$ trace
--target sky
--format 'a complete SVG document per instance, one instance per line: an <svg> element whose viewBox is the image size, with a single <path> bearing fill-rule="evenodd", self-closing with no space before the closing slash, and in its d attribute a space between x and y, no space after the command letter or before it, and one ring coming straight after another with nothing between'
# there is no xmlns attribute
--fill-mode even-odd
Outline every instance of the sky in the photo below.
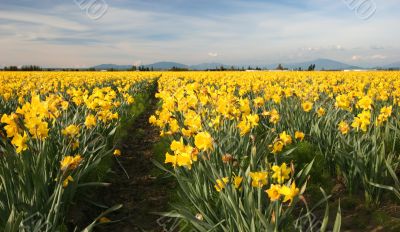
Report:
<svg viewBox="0 0 400 232"><path fill-rule="evenodd" d="M229 0L0 0L0 66L30 64L45 67L86 67L107 63L130 65L148 64L160 61L173 61L190 65L194 64L216 62L232 65L261 65L307 61L319 58L328 58L354 65L373 66L400 62L399 26L400 18L400 5L397 0Z"/></svg>

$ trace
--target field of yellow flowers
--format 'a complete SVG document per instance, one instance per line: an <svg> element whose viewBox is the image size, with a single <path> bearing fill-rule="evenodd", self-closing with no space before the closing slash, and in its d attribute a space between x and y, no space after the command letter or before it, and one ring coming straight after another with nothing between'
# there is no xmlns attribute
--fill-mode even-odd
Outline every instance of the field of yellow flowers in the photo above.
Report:
<svg viewBox="0 0 400 232"><path fill-rule="evenodd" d="M343 186L342 196L353 195L360 197L367 207L373 209L388 201L397 203L400 198L399 167L400 154L399 136L400 122L398 117L400 110L400 72L237 72L171 72L163 74L158 83L159 91L156 95L163 104L148 121L161 129L161 135L169 139L170 147L165 156L165 170L175 177L180 187L180 204L175 205L175 213L169 215L185 219L198 231L311 231L340 230L342 217L340 203L332 217L328 203L333 193L332 186L340 182ZM309 185L327 186L326 182L331 182L331 188L318 190L323 198L315 199L307 193ZM322 203L325 210L315 228L312 207ZM300 151L303 146L313 147L313 156ZM321 179L327 173L329 178Z"/></svg>
<svg viewBox="0 0 400 232"><path fill-rule="evenodd" d="M130 117L130 109L135 103L135 95L147 91L157 78L157 73L133 73L49 72L0 72L0 231L67 231L63 226L66 214L73 200L80 197L80 192L84 189L104 185L88 177L106 157L118 156L122 153L113 147L113 140L117 129L123 118Z"/></svg>
<svg viewBox="0 0 400 232"><path fill-rule="evenodd" d="M149 122L160 129L160 135L169 143L163 164L153 162L175 178L179 186L178 201L173 203L174 211L165 215L178 218L190 224L190 229L200 231L341 231L343 215L340 204L340 197L357 196L371 210L388 203L397 204L400 199L399 165L400 95L400 72L8 72L0 72L0 231L66 231L65 221L70 205L80 196L82 190L107 184L89 177L104 159L122 154L115 146L116 132L123 119L131 117L131 107L135 105L135 97L158 84L156 96L160 102L158 110L149 118ZM92 230L96 220L86 230Z"/></svg>

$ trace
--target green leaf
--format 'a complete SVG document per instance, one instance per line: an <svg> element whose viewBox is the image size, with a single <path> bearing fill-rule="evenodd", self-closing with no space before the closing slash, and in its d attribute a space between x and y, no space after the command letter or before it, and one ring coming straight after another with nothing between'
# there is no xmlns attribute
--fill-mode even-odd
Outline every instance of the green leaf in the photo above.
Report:
<svg viewBox="0 0 400 232"><path fill-rule="evenodd" d="M322 222L320 230L321 232L325 232L328 224L329 218L329 204L327 200L328 198L325 192L321 187L320 190L321 191L323 195L326 200L326 206L325 211L324 218Z"/></svg>
<svg viewBox="0 0 400 232"><path fill-rule="evenodd" d="M85 232L89 232L93 231L94 227L99 224L98 221L98 220L107 215L113 212L118 210L124 206L122 204L118 204L108 209L102 213L88 226L83 230L81 231Z"/></svg>
<svg viewBox="0 0 400 232"><path fill-rule="evenodd" d="M341 226L341 211L340 202L339 200L338 210L336 215L335 224L334 222L333 232L340 232Z"/></svg>

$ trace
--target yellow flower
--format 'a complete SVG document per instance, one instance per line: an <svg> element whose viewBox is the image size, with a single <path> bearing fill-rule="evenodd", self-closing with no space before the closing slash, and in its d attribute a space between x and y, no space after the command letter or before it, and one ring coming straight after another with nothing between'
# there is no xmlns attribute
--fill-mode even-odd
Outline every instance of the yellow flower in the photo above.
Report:
<svg viewBox="0 0 400 232"><path fill-rule="evenodd" d="M259 116L256 114L252 115L247 115L246 118L252 128L258 125L259 120Z"/></svg>
<svg viewBox="0 0 400 232"><path fill-rule="evenodd" d="M25 131L23 136L19 135L21 134L16 134L13 138L11 142L16 148L16 151L18 154L22 152L23 151L27 150L28 147L26 143L28 140L28 138L26 133Z"/></svg>
<svg viewBox="0 0 400 232"><path fill-rule="evenodd" d="M341 133L343 134L347 134L350 130L350 126L345 121L341 121L338 126Z"/></svg>
<svg viewBox="0 0 400 232"><path fill-rule="evenodd" d="M252 179L252 186L255 187L261 188L265 185L267 184L267 180L268 174L267 172L250 172L250 176Z"/></svg>
<svg viewBox="0 0 400 232"><path fill-rule="evenodd" d="M384 116L390 117L392 114L392 106L384 106L386 107L382 107L380 111L381 116L382 115L386 115Z"/></svg>
<svg viewBox="0 0 400 232"><path fill-rule="evenodd" d="M294 182L293 181L290 188L286 186L282 186L282 187L279 192L281 194L285 196L283 200L283 202L285 202L290 201L290 205L293 201L294 197L295 197L299 194L299 190L296 186Z"/></svg>
<svg viewBox="0 0 400 232"><path fill-rule="evenodd" d="M283 145L287 145L292 143L292 139L290 135L288 135L285 131L279 135L280 140L285 144Z"/></svg>
<svg viewBox="0 0 400 232"><path fill-rule="evenodd" d="M87 116L85 120L85 125L87 128L91 128L96 126L97 122L96 124L96 117L93 115L91 114Z"/></svg>
<svg viewBox="0 0 400 232"><path fill-rule="evenodd" d="M276 165L273 166L272 169L274 171L274 175L273 173L272 178L276 179L279 184L281 184L287 179L289 179L289 174L291 173L291 169L287 167L286 163L283 163L280 167Z"/></svg>
<svg viewBox="0 0 400 232"><path fill-rule="evenodd" d="M69 102L65 101L63 101L62 100L61 105L62 110L67 110L69 106Z"/></svg>
<svg viewBox="0 0 400 232"><path fill-rule="evenodd" d="M152 115L151 117L150 115L149 122L150 124L155 125L157 124L157 120L156 116Z"/></svg>
<svg viewBox="0 0 400 232"><path fill-rule="evenodd" d="M380 111L380 115L379 113L377 120L376 118L376 125L380 125L389 119L389 118L392 114L392 106L388 106L390 107L382 107Z"/></svg>
<svg viewBox="0 0 400 232"><path fill-rule="evenodd" d="M41 120L41 119L37 117L33 117L31 118L26 118L25 121L25 125L28 129L33 138L38 139L43 139L47 138L49 129L48 128L48 123Z"/></svg>
<svg viewBox="0 0 400 232"><path fill-rule="evenodd" d="M197 113L193 111L190 111L185 114L185 116L184 125L188 127L193 131L195 131L196 132L201 130L202 129L201 118Z"/></svg>
<svg viewBox="0 0 400 232"><path fill-rule="evenodd" d="M69 182L73 182L75 180L72 178L73 177L69 175L63 182L63 187L66 188L68 186Z"/></svg>
<svg viewBox="0 0 400 232"><path fill-rule="evenodd" d="M336 97L335 107L340 108L346 110L351 111L350 104L350 100L348 96L346 95L340 95Z"/></svg>
<svg viewBox="0 0 400 232"><path fill-rule="evenodd" d="M8 124L3 128L6 130L7 136L8 137L10 138L15 136L15 135L19 133L18 128L16 121L18 118L18 116L14 113L9 116L6 114L3 115L0 121L2 123Z"/></svg>
<svg viewBox="0 0 400 232"><path fill-rule="evenodd" d="M249 124L246 119L244 119L241 121L240 122L237 127L240 129L240 135L243 136L248 133L250 132L251 128L250 122Z"/></svg>
<svg viewBox="0 0 400 232"><path fill-rule="evenodd" d="M277 110L273 109L270 113L269 116L270 114L270 119L269 121L274 124L277 124L279 122L280 118L280 116Z"/></svg>
<svg viewBox="0 0 400 232"><path fill-rule="evenodd" d="M266 111L264 111L260 114L265 117L270 115L270 112Z"/></svg>
<svg viewBox="0 0 400 232"><path fill-rule="evenodd" d="M131 96L127 96L129 97L125 97L126 100L128 104L130 104L134 103L134 98Z"/></svg>
<svg viewBox="0 0 400 232"><path fill-rule="evenodd" d="M113 153L113 155L117 157L121 156L121 151L119 149L115 149Z"/></svg>
<svg viewBox="0 0 400 232"><path fill-rule="evenodd" d="M295 133L295 139L299 139L297 140L303 141L303 140L305 136L305 134L303 132L297 131Z"/></svg>
<svg viewBox="0 0 400 232"><path fill-rule="evenodd" d="M191 164L192 166L193 160L191 154L185 153L180 153L176 155L177 162L178 166L184 166L190 169L191 169Z"/></svg>
<svg viewBox="0 0 400 232"><path fill-rule="evenodd" d="M218 184L214 185L214 186L217 192L219 192L223 189L224 189L226 185L229 181L229 178L227 177L225 177L221 179L217 179L216 182Z"/></svg>
<svg viewBox="0 0 400 232"><path fill-rule="evenodd" d="M262 97L258 97L253 100L254 104L257 108L262 107L260 106L264 105L264 99Z"/></svg>
<svg viewBox="0 0 400 232"><path fill-rule="evenodd" d="M204 151L208 150L212 150L213 148L213 140L210 134L206 132L199 132L195 137L195 143L196 147L200 150L204 150Z"/></svg>
<svg viewBox="0 0 400 232"><path fill-rule="evenodd" d="M174 168L176 167L178 163L177 156L175 155L170 155L167 151L166 156L166 158L164 163L166 164L171 163Z"/></svg>
<svg viewBox="0 0 400 232"><path fill-rule="evenodd" d="M280 193L281 187L282 186L278 185L271 184L270 188L269 189L265 191L267 193L269 197L272 202L275 201L279 200L280 196L281 196Z"/></svg>
<svg viewBox="0 0 400 232"><path fill-rule="evenodd" d="M307 101L303 103L302 102L302 107L305 112L308 112L312 110L313 105L314 104L308 101Z"/></svg>
<svg viewBox="0 0 400 232"><path fill-rule="evenodd" d="M61 164L61 170L64 171L68 170L72 170L76 169L78 165L79 165L82 160L81 156L79 155L77 155L73 157L72 156L68 156L64 157L64 159L60 162Z"/></svg>
<svg viewBox="0 0 400 232"><path fill-rule="evenodd" d="M173 119L169 122L170 130L173 134L174 133L178 132L180 128L180 127L177 120L175 119Z"/></svg>
<svg viewBox="0 0 400 232"><path fill-rule="evenodd" d="M275 94L272 96L272 100L275 102L273 103L280 104L281 100L281 96L277 94Z"/></svg>
<svg viewBox="0 0 400 232"><path fill-rule="evenodd" d="M269 146L272 151L273 154L276 154L282 151L284 146L284 143L282 141L278 140L279 141L274 142L274 144Z"/></svg>
<svg viewBox="0 0 400 232"><path fill-rule="evenodd" d="M79 136L80 132L80 130L79 126L73 125L69 125L69 126L62 130L62 134L67 136L72 137Z"/></svg>
<svg viewBox="0 0 400 232"><path fill-rule="evenodd" d="M80 144L79 141L80 140L74 139L72 142L72 149L74 149L74 150L78 148Z"/></svg>
<svg viewBox="0 0 400 232"><path fill-rule="evenodd" d="M106 217L101 217L99 220L100 223L108 223L112 221L108 218Z"/></svg>
<svg viewBox="0 0 400 232"><path fill-rule="evenodd" d="M321 117L325 115L325 113L326 113L324 108L320 107L317 111L317 112L318 117Z"/></svg>
<svg viewBox="0 0 400 232"><path fill-rule="evenodd" d="M360 108L364 110L371 110L372 108L373 101L369 96L365 96L357 102L357 108Z"/></svg>
<svg viewBox="0 0 400 232"><path fill-rule="evenodd" d="M371 121L371 113L368 111L363 111L363 112L357 115L357 117L355 117L353 123L352 122L352 127L356 129L357 131L360 129L364 132L368 131L367 130L368 125L370 125Z"/></svg>
<svg viewBox="0 0 400 232"><path fill-rule="evenodd" d="M235 176L234 179L233 183L235 188L235 189L239 189L242 182L243 178L239 176Z"/></svg>
<svg viewBox="0 0 400 232"><path fill-rule="evenodd" d="M193 130L192 132L189 128L189 130L184 128L183 127L181 131L183 136L187 137L191 137L193 133Z"/></svg>
<svg viewBox="0 0 400 232"><path fill-rule="evenodd" d="M185 146L183 142L183 138L181 138L180 141L175 141L177 140L172 141L171 146L170 144L170 149L176 153L176 154L182 152L186 151L185 150Z"/></svg>

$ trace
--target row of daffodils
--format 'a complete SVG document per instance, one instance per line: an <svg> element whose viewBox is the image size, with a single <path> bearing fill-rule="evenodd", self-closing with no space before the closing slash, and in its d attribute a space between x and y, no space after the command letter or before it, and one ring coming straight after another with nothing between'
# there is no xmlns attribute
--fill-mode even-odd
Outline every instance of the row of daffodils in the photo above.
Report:
<svg viewBox="0 0 400 232"><path fill-rule="evenodd" d="M399 120L397 116L400 110L400 72L394 72L231 72L196 72L174 73L164 73L159 81L159 91L156 96L161 100L162 106L148 121L161 129L161 135L170 139L170 148L165 157L165 163L173 167L172 173L179 183L181 204L177 205L175 215L189 222L192 227L200 231L292 231L303 209L307 211L306 185L316 179L310 174L316 164L314 159L307 164L301 164L290 155L303 143L311 144L324 158L318 162L331 174L332 178L342 179L349 194L362 192L366 204L378 206L382 202L383 192L389 189L397 193L400 189L396 176L399 160ZM335 231L340 231L340 213L336 221L332 219L328 225ZM328 215L324 216L319 231L327 230ZM326 199L325 191L321 190Z"/></svg>
<svg viewBox="0 0 400 232"><path fill-rule="evenodd" d="M88 178L88 174L93 175L99 163L107 156L120 155L120 151L113 148L113 141L116 130L122 119L129 114L136 95L148 90L160 74L154 73L130 73L126 72L116 73L64 72L0 72L0 231L65 231L65 215L75 198L79 197L80 191L88 187L94 187L102 183L92 182L94 178Z"/></svg>

